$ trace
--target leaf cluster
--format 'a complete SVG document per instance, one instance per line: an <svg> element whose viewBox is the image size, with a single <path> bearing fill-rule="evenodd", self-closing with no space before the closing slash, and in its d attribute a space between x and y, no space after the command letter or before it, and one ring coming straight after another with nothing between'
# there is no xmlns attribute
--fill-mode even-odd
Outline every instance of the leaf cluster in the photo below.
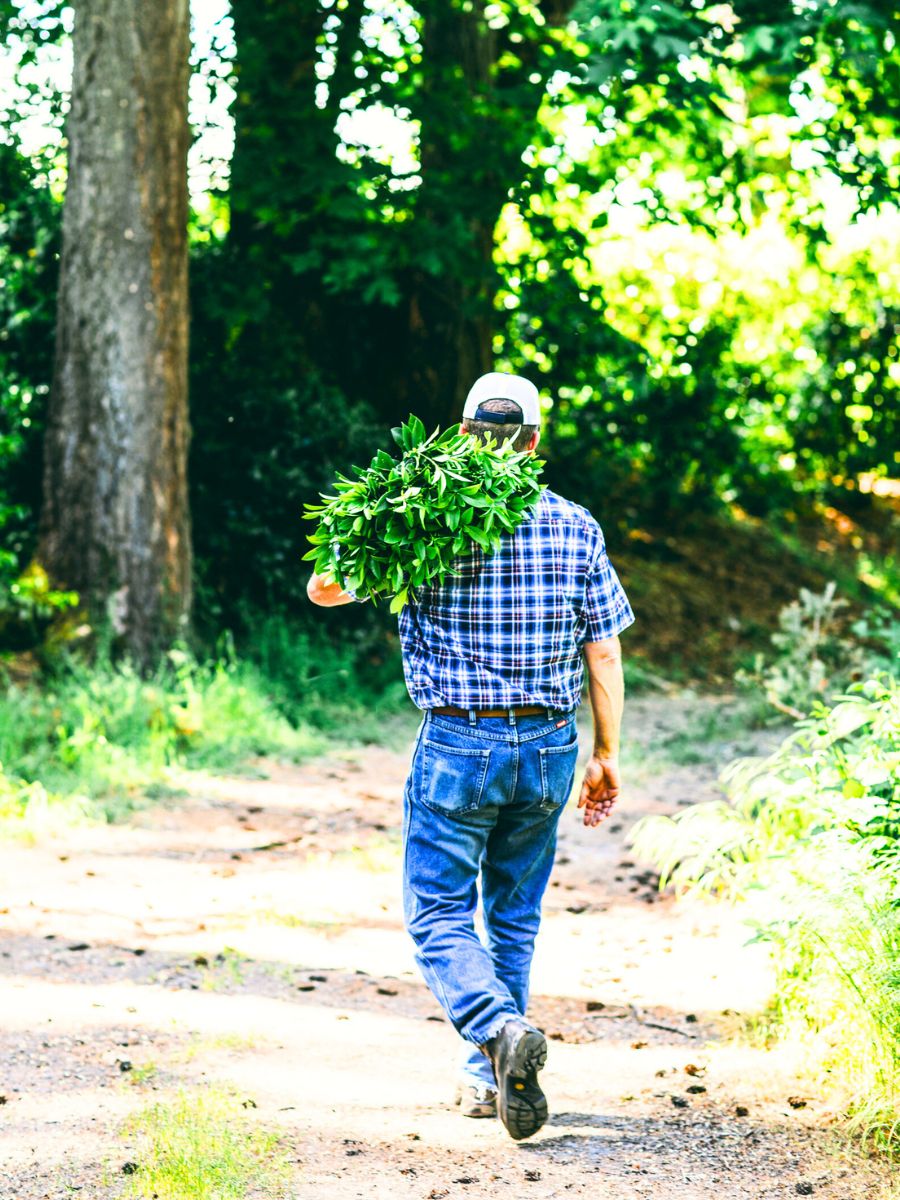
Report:
<svg viewBox="0 0 900 1200"><path fill-rule="evenodd" d="M305 517L318 521L305 559L315 560L316 572L330 575L346 590L354 592L360 599L392 596L391 611L397 613L406 603L412 588L439 583L453 571L457 557L474 549L490 554L497 548L503 535L512 532L538 500L542 487L538 480L543 464L529 452L515 452L511 440L498 445L492 438L484 441L453 428L427 436L423 422L414 416L391 433L403 453L399 460L380 449L366 469L357 469L357 478L339 475L332 495L322 495L322 505L306 505Z"/></svg>

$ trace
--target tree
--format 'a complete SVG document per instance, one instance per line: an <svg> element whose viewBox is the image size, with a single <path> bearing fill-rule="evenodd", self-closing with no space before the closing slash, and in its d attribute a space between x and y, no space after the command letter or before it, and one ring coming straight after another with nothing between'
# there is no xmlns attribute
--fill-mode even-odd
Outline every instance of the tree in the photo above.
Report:
<svg viewBox="0 0 900 1200"><path fill-rule="evenodd" d="M188 305L187 262L187 195L189 0L84 0L74 5L74 74L67 130L69 153L58 305L56 355L45 439L43 502L38 557L54 581L78 591L95 623L109 623L120 646L142 664L149 664L158 650L186 627L191 601L191 551L186 472L188 438L187 387Z"/></svg>

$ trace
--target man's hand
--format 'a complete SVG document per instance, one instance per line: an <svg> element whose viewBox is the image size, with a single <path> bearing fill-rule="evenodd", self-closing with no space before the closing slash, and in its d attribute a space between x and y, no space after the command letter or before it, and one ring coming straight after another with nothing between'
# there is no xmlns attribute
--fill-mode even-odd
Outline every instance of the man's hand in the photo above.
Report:
<svg viewBox="0 0 900 1200"><path fill-rule="evenodd" d="M586 768L577 808L584 808L584 826L595 827L610 815L620 790L621 781L617 757L600 757L595 754L589 761Z"/></svg>
<svg viewBox="0 0 900 1200"><path fill-rule="evenodd" d="M328 576L320 575L313 573L308 583L307 590L308 598L315 604L325 607L333 607L353 603L354 597L344 592L338 584Z"/></svg>

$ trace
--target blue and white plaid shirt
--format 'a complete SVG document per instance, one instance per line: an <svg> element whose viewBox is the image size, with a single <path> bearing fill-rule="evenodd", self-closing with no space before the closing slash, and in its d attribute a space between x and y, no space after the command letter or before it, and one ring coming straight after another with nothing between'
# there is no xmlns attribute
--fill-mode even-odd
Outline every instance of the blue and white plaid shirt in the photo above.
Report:
<svg viewBox="0 0 900 1200"><path fill-rule="evenodd" d="M436 586L420 587L400 614L399 629L406 683L413 702L422 709L451 705L465 709L487 709L537 705L567 711L580 704L584 671L581 653L582 644L612 637L634 622L634 614L606 552L601 527L586 509L546 489L527 518L490 556L476 547L456 560L456 573Z"/></svg>

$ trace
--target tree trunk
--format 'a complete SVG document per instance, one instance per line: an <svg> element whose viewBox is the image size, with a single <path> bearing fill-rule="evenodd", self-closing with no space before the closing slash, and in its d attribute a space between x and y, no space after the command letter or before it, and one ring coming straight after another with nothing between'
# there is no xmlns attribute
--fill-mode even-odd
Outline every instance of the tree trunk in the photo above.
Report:
<svg viewBox="0 0 900 1200"><path fill-rule="evenodd" d="M45 444L44 500L38 556L55 582L78 591L95 624L109 623L120 647L145 666L188 625L191 599L191 550L186 478L188 297L187 284L187 197L189 0L81 0L74 5L74 75L67 131L69 153L58 308L56 357Z"/></svg>
<svg viewBox="0 0 900 1200"><path fill-rule="evenodd" d="M547 31L565 23L574 0L540 0L541 24L535 24L533 14L518 14L506 32L490 27L485 0L419 0L423 21L423 81L419 98L421 174L415 224L421 240L441 252L452 246L453 258L437 273L420 269L413 273L405 317L407 325L403 375L394 390L428 425L448 425L460 418L465 395L476 377L493 369L493 336L497 325L496 304L499 276L494 261L495 228L505 202L522 177L522 155L534 133L536 117L553 63Z"/></svg>

